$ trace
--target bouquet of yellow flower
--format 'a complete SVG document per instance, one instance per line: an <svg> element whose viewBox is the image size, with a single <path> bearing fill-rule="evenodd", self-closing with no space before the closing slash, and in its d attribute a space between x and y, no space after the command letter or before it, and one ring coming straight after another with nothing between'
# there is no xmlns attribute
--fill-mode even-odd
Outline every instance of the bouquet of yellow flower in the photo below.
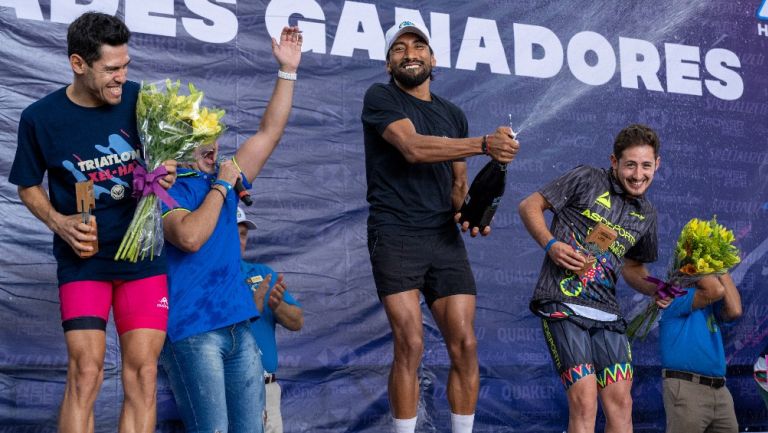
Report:
<svg viewBox="0 0 768 433"><path fill-rule="evenodd" d="M164 241L160 205L158 198L171 207L178 205L158 183L167 173L162 163L170 159L181 161L188 160L194 149L201 145L213 142L225 129L221 121L225 111L200 107L204 94L191 83L188 84L189 95L178 94L182 84L178 80L174 82L166 79L163 90L154 84L142 84L138 97L136 112L139 137L143 145L144 166L137 166L133 173L133 196L140 198L134 216L115 256L115 260L127 260L133 262L147 257L151 259L161 253Z"/></svg>
<svg viewBox="0 0 768 433"><path fill-rule="evenodd" d="M666 282L650 276L645 279L657 285L657 292L661 298L674 298L688 292L682 287L692 287L700 279L708 275L725 273L732 267L740 262L740 250L734 245L735 237L732 231L719 224L714 216L709 222L693 218L684 226L678 239L672 260L672 264ZM631 320L627 328L627 335L633 340L637 335L644 339L649 332L659 313L659 308L652 299L650 303L643 312Z"/></svg>

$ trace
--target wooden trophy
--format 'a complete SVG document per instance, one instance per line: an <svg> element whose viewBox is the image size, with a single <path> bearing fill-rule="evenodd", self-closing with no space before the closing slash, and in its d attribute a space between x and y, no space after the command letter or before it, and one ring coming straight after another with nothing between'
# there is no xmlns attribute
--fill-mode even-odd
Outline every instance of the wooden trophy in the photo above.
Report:
<svg viewBox="0 0 768 433"><path fill-rule="evenodd" d="M92 214L95 207L95 200L93 188L93 182L89 180L75 183L76 189L77 210L81 215L83 223L92 227L93 229L92 233L97 237L97 227L95 218L92 218ZM98 239L94 241L85 241L80 243L92 246L93 251L78 251L80 258L88 258L94 255L98 252Z"/></svg>
<svg viewBox="0 0 768 433"><path fill-rule="evenodd" d="M618 236L617 232L613 229L602 223L597 223L592 229L585 240L585 248L588 253L587 257L587 262L583 268L576 272L580 277L590 271L596 259L595 255L606 251L617 238Z"/></svg>

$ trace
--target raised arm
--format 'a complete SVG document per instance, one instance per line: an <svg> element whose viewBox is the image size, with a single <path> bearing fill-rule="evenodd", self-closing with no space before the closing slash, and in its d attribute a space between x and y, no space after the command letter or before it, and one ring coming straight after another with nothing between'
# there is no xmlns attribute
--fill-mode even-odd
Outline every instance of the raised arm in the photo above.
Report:
<svg viewBox="0 0 768 433"><path fill-rule="evenodd" d="M553 239L555 239L547 252L548 256L552 259L555 264L564 268L574 271L580 270L586 262L586 258L574 250L570 245L555 238L547 227L544 212L552 207L545 197L538 192L535 192L524 199L519 205L518 210L524 225L533 239L543 248Z"/></svg>
<svg viewBox="0 0 768 433"><path fill-rule="evenodd" d="M238 149L235 155L236 161L249 182L254 180L281 139L290 114L295 83L295 80L290 79L278 78L271 97L260 123L258 131L244 142ZM282 72L289 74L295 74L300 63L301 53L302 36L298 27L283 27L279 42L272 38L272 50Z"/></svg>
<svg viewBox="0 0 768 433"><path fill-rule="evenodd" d="M391 123L387 126L382 135L385 140L397 148L409 163L430 163L454 160L476 155L483 154L482 145L483 137L453 138L423 135L418 133L410 119L404 118ZM494 159L503 163L511 162L519 149L519 143L512 136L512 130L507 126L498 127L495 132L486 136L487 153Z"/></svg>
<svg viewBox="0 0 768 433"><path fill-rule="evenodd" d="M732 278L729 273L727 273L718 277L724 288L724 294L723 298L724 304L721 314L723 320L728 321L732 321L738 319L742 314L742 304L740 294Z"/></svg>
<svg viewBox="0 0 768 433"><path fill-rule="evenodd" d="M727 273L720 276L711 275L700 279L697 283L692 305L692 309L700 309L720 300L723 300L723 307L721 311L722 320L731 321L739 318L742 314L742 307L740 295L730 275Z"/></svg>
<svg viewBox="0 0 768 433"><path fill-rule="evenodd" d="M228 192L226 188L220 185L213 185L206 195L200 206L196 209L179 209L168 212L163 219L163 227L165 239L184 252L191 253L197 252L209 239L215 228ZM239 170L232 161L223 161L219 169L218 178L232 185L239 176Z"/></svg>

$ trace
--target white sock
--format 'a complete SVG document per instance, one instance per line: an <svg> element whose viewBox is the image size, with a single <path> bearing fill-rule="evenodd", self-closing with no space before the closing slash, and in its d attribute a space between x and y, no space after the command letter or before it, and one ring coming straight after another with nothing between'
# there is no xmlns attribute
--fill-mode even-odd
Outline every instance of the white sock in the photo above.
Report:
<svg viewBox="0 0 768 433"><path fill-rule="evenodd" d="M474 414L468 415L460 415L451 413L451 423L452 433L471 433L472 431L474 419Z"/></svg>
<svg viewBox="0 0 768 433"><path fill-rule="evenodd" d="M414 433L416 425L417 418L416 417L409 419L401 419L393 418L394 428L394 433Z"/></svg>

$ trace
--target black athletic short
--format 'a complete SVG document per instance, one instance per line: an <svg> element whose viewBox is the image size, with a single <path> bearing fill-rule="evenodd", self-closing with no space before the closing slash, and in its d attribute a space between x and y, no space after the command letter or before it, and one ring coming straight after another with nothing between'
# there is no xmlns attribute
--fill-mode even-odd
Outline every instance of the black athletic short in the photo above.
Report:
<svg viewBox="0 0 768 433"><path fill-rule="evenodd" d="M456 226L436 234L394 234L386 231L368 230L368 247L379 299L388 295L415 289L421 290L429 307L438 298L459 294L476 295L475 281L470 267L462 237Z"/></svg>
<svg viewBox="0 0 768 433"><path fill-rule="evenodd" d="M556 369L566 390L580 379L591 374L595 374L598 385L602 388L618 381L632 379L631 350L629 342L624 332L616 329L621 327L610 326L611 322L602 322L578 316L571 315L561 318L541 318L545 338ZM566 308L560 308L558 303L549 303L539 307L543 313L552 313L563 310L567 314L573 314Z"/></svg>

